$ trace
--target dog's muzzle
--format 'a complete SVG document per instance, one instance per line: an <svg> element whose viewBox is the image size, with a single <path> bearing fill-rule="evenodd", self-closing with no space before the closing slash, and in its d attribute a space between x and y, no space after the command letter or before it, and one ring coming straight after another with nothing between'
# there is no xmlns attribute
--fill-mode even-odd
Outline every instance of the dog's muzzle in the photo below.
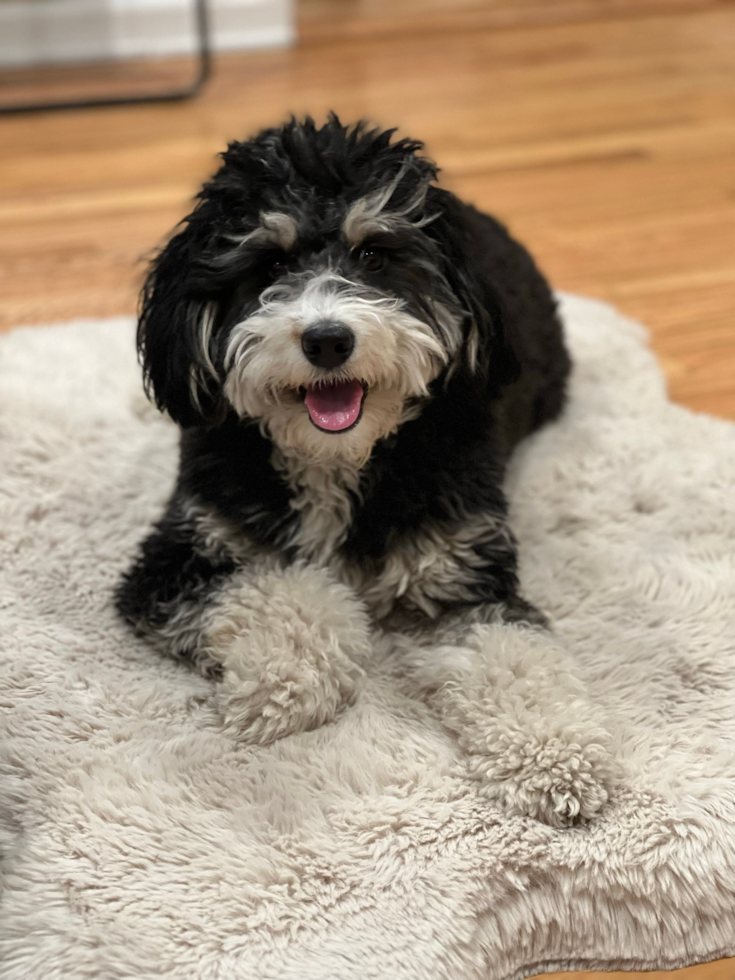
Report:
<svg viewBox="0 0 735 980"><path fill-rule="evenodd" d="M352 428L360 421L366 386L357 379L343 380L326 380L322 383L313 384L303 389L304 402L311 421L320 430L331 433L342 432ZM323 320L307 328L302 335L301 344L304 355L311 364L326 371L340 367L348 361L355 347L355 334L348 326L338 321Z"/></svg>

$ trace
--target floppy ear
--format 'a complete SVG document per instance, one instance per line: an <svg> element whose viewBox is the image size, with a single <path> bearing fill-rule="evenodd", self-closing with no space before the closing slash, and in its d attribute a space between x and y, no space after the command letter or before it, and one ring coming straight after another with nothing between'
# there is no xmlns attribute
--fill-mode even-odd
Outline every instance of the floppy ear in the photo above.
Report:
<svg viewBox="0 0 735 980"><path fill-rule="evenodd" d="M192 264L201 250L196 241L194 227L188 225L175 236L152 263L142 292L137 337L138 349L143 368L145 388L149 396L161 410L167 410L171 417L184 427L207 424L217 420L223 409L220 379L213 359L212 341L218 315L217 302L196 287L192 275Z"/></svg>
<svg viewBox="0 0 735 980"><path fill-rule="evenodd" d="M508 320L502 288L493 281L494 270L504 263L503 246L511 241L504 228L494 220L465 204L448 191L432 186L429 195L427 210L436 209L440 215L427 226L427 232L439 245L445 260L444 274L460 305L467 315L465 326L465 354L468 367L486 377L490 390L499 392L500 388L516 380L520 373L520 365L506 328Z"/></svg>

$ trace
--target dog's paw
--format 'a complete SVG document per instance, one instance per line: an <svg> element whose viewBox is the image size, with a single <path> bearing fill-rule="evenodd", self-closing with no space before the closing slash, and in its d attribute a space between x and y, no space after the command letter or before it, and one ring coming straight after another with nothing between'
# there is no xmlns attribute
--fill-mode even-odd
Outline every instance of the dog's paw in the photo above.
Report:
<svg viewBox="0 0 735 980"><path fill-rule="evenodd" d="M342 708L353 703L356 697L359 669L334 650L314 649L287 652L281 646L267 650L268 634L255 632L227 659L239 661L236 667L226 667L220 686L218 700L226 728L237 740L253 744L265 745L285 736L314 729L332 720ZM253 644L258 646L259 663L254 663Z"/></svg>
<svg viewBox="0 0 735 980"><path fill-rule="evenodd" d="M574 734L566 733L544 739L519 733L500 737L486 753L467 755L467 774L477 782L481 795L496 802L510 815L528 816L554 827L567 827L578 821L591 819L609 799L613 781L613 769L606 732L599 733L599 741L574 741Z"/></svg>
<svg viewBox="0 0 735 980"><path fill-rule="evenodd" d="M557 828L593 817L608 800L615 780L616 769L610 747L611 737L600 721L600 709L590 699L568 655L547 632L505 626L478 627L465 648L457 650L453 672L449 651L443 651L445 684L438 695L444 722L455 734L467 757L467 773L475 780L482 795L499 803L509 814L530 816Z"/></svg>
<svg viewBox="0 0 735 980"><path fill-rule="evenodd" d="M236 593L231 593L209 638L207 655L222 665L223 674L218 697L226 728L237 740L264 745L287 735L314 729L332 720L342 708L354 702L362 669L370 648L368 619L360 603L346 588L333 582L322 569L296 566L269 571L247 581Z"/></svg>

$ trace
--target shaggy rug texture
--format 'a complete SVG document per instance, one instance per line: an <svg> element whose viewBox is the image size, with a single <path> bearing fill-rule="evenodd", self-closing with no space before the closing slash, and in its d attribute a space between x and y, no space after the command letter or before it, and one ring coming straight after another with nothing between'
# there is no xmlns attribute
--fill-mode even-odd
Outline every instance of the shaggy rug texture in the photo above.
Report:
<svg viewBox="0 0 735 980"><path fill-rule="evenodd" d="M177 435L143 400L130 320L74 323L60 328L18 330L0 340L0 569L3 901L0 922L1 975L7 980L121 980L127 978L227 980L507 980L554 968L665 968L735 954L735 426L671 405L642 330L602 304L568 297L562 306L576 366L565 416L520 447L508 478L526 596L548 612L608 716L622 773L614 799L592 823L563 831L499 813L460 774L457 749L427 708L398 694L380 663L373 663L357 704L327 727L262 748L237 745L222 730L209 681L152 651L116 620L110 597L115 581L173 485Z"/></svg>

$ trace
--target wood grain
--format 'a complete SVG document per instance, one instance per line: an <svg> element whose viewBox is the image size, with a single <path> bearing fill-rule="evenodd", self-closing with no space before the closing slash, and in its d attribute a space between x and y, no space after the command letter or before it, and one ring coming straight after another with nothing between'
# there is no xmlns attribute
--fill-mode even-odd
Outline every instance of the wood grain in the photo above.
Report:
<svg viewBox="0 0 735 980"><path fill-rule="evenodd" d="M301 38L306 41L342 40L346 37L377 37L400 33L453 32L484 29L516 28L522 25L536 27L543 25L602 19L624 18L704 9L727 5L730 0L399 0L300 0L298 7Z"/></svg>
<svg viewBox="0 0 735 980"><path fill-rule="evenodd" d="M652 971L643 973L621 972L584 972L560 973L534 978L534 980L733 980L735 976L735 960L727 959L691 967L676 971Z"/></svg>
<svg viewBox="0 0 735 980"><path fill-rule="evenodd" d="M458 193L502 217L532 250L557 287L604 298L648 324L674 399L696 409L735 418L735 5L701 0L472 0L452 5L446 0L305 0L301 10L303 43L293 50L222 56L213 83L196 103L0 118L0 327L133 312L145 257L185 213L200 182L213 168L226 142L283 119L290 111L322 117L333 107L348 121L364 116L422 138L443 168L443 180ZM649 980L734 980L735 961L722 961L675 973L641 973ZM89 71L63 70L63 87L90 91L97 84ZM4 89L22 97L25 80L15 73ZM628 979L634 974L587 974L565 976ZM137 84L144 84L146 66L131 66ZM171 67L148 65L154 81ZM122 76L118 67L103 79L107 86Z"/></svg>

